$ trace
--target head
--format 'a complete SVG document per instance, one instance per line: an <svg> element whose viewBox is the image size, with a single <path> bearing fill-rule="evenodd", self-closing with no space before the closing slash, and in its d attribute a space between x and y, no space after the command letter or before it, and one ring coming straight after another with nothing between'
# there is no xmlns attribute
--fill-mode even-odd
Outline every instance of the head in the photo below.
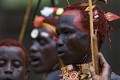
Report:
<svg viewBox="0 0 120 80"><path fill-rule="evenodd" d="M89 12L84 10L88 7L88 3L74 3L76 4L72 4L66 8L62 15L61 15L59 19L58 24L56 31L58 35L57 48L58 54L62 59L65 65L66 64L71 64L82 63L87 62L91 54L90 49L90 31L89 16ZM97 33L98 43L98 47L100 50L101 45L103 42L106 34L109 28L107 21L104 15L104 12L97 6L95 6L94 10L93 8L94 20L94 29L95 29Z"/></svg>
<svg viewBox="0 0 120 80"><path fill-rule="evenodd" d="M41 27L37 28L34 29L31 34L32 43L30 49L31 66L31 68L34 72L39 73L48 72L52 70L53 70L54 67L57 63L57 56L56 43L54 39L56 37L56 33L54 32L55 28L50 24L46 23L43 23ZM52 26L52 30L51 28Z"/></svg>
<svg viewBox="0 0 120 80"><path fill-rule="evenodd" d="M0 80L25 80L27 76L28 72L27 69L28 71L28 55L26 50L23 45L19 43L15 40L11 39L6 39L8 40L4 40L0 41Z"/></svg>

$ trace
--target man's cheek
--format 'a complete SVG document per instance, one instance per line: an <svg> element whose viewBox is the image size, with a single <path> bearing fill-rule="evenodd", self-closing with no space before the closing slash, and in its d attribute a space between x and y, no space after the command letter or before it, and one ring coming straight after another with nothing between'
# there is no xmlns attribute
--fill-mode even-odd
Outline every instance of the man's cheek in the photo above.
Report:
<svg viewBox="0 0 120 80"><path fill-rule="evenodd" d="M25 75L25 71L27 70L24 69L20 71L17 73L17 74L19 78L24 79Z"/></svg>
<svg viewBox="0 0 120 80"><path fill-rule="evenodd" d="M79 39L76 35L72 35L74 36L70 36L66 41L66 44L69 46L74 46L74 47L78 45L79 43Z"/></svg>
<svg viewBox="0 0 120 80"><path fill-rule="evenodd" d="M24 75L26 70L25 69L25 65L21 67L20 68L15 70L15 74L18 75Z"/></svg>
<svg viewBox="0 0 120 80"><path fill-rule="evenodd" d="M90 37L88 36L82 36L84 37L80 38L81 43L85 45L89 45L90 43Z"/></svg>
<svg viewBox="0 0 120 80"><path fill-rule="evenodd" d="M69 41L70 42L77 43L79 40L79 36L75 35L77 34L72 34L72 35L68 37Z"/></svg>

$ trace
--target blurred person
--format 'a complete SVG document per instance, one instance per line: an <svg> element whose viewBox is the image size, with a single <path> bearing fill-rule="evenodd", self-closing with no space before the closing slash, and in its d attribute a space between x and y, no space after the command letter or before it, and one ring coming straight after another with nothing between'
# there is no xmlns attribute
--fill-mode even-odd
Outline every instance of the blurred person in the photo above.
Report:
<svg viewBox="0 0 120 80"><path fill-rule="evenodd" d="M28 56L27 52L25 48L22 44L17 42L16 40L12 39L8 39L4 40L1 40L0 43L0 80L27 80L28 70L28 65L29 67L28 63L29 64L28 60Z"/></svg>
<svg viewBox="0 0 120 80"><path fill-rule="evenodd" d="M31 33L31 35L32 43L30 49L30 53L31 63L30 61L31 67L31 71L32 69L35 73L40 74L45 74L43 78L45 78L42 80L45 80L46 76L50 74L48 73L50 73L57 70L58 69L58 65L57 63L58 59L56 45L56 35L55 31L57 19L53 18L45 18L45 19L44 21L43 17L38 17L43 19L43 21L41 22L34 21L35 24L35 22L39 25L36 28L35 27ZM38 18L37 20L39 20Z"/></svg>

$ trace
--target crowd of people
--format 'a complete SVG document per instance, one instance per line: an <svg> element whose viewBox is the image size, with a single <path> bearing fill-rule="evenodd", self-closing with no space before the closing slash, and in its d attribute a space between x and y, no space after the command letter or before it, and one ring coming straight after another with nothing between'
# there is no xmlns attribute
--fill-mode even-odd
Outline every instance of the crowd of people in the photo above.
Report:
<svg viewBox="0 0 120 80"><path fill-rule="evenodd" d="M29 54L28 52L22 44L17 41L13 39L9 39L3 40L0 41L0 80L28 80L28 76L30 71L33 71L38 74L42 74L45 75L41 77L41 80L120 80L120 77L114 73L112 71L109 64L107 62L100 51L100 49L104 41L106 34L107 36L110 29L105 16L104 13L100 7L96 5L94 5L93 10L93 18L94 30L95 34L93 37L94 40L97 40L98 44L98 57L100 72L100 74L96 74L95 68L93 67L91 50L90 43L90 29L89 14L89 10L85 10L89 7L88 3L84 2L80 2L78 3L70 4L70 5L66 7L64 11L59 18L53 17L44 17L39 16L37 21L37 25L35 25L35 27L31 32L31 40L32 40ZM62 68L61 66L62 63Z"/></svg>

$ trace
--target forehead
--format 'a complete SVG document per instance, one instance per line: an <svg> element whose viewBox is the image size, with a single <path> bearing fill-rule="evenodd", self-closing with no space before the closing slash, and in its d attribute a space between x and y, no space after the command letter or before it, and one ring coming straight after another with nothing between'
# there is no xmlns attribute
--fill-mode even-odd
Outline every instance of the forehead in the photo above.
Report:
<svg viewBox="0 0 120 80"><path fill-rule="evenodd" d="M68 10L64 11L62 15L73 15L80 16L81 12L80 10L75 9L73 10Z"/></svg>
<svg viewBox="0 0 120 80"><path fill-rule="evenodd" d="M82 18L81 11L79 10L67 10L64 12L63 13L60 17L58 22L59 26L62 22L63 25L64 23L68 24L72 25L71 24L75 25L77 25L75 24L79 22L79 24Z"/></svg>
<svg viewBox="0 0 120 80"><path fill-rule="evenodd" d="M0 49L0 56L12 58L17 58L21 59L19 58L24 59L22 54L24 53L21 48L13 46L8 46L10 47L6 46L1 46Z"/></svg>
<svg viewBox="0 0 120 80"><path fill-rule="evenodd" d="M45 28L38 28L39 32L44 31L44 32L48 32L49 31Z"/></svg>
<svg viewBox="0 0 120 80"><path fill-rule="evenodd" d="M80 10L67 10L61 15L67 16L65 15L74 16L73 22L80 21L82 17L81 12Z"/></svg>
<svg viewBox="0 0 120 80"><path fill-rule="evenodd" d="M62 15L59 19L59 20L58 24L61 25L59 24L64 23L68 24L73 23L74 15Z"/></svg>
<svg viewBox="0 0 120 80"><path fill-rule="evenodd" d="M50 29L46 27L44 28L40 28L38 29L39 33L39 37L38 35L39 39L40 37L43 38L47 38L51 36L54 36L55 33Z"/></svg>
<svg viewBox="0 0 120 80"><path fill-rule="evenodd" d="M79 29L81 31L85 32L86 34L89 34L89 30L83 24L85 24L85 23L83 23L83 20L84 20L84 16L83 16L83 13L81 12L81 10L75 9L74 10L67 10L63 12L63 14L61 16L58 23L58 29L62 27L63 28L64 27L65 28L66 25L69 26L69 28L76 28L76 29ZM68 28L68 27L67 27Z"/></svg>

